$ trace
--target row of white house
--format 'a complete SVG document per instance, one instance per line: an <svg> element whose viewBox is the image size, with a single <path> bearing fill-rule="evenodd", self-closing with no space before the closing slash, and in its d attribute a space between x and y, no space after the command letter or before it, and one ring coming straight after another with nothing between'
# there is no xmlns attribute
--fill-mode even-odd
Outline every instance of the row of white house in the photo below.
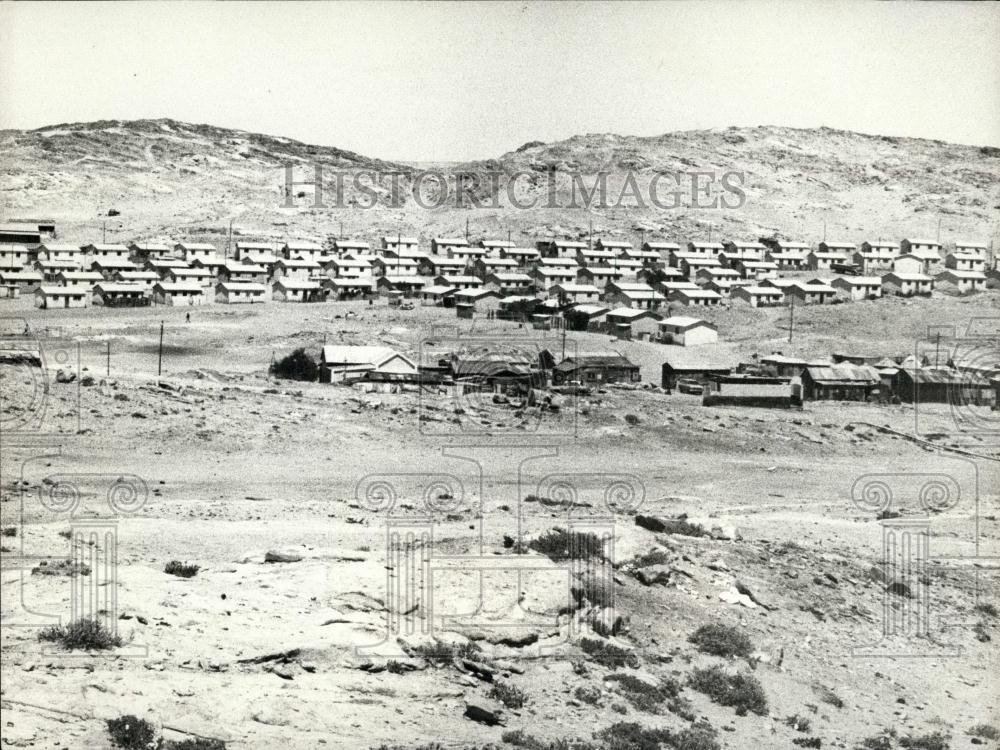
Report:
<svg viewBox="0 0 1000 750"><path fill-rule="evenodd" d="M512 241L483 239L476 247L464 239L433 238L428 252L421 251L416 237L384 237L376 249L363 240L333 239L325 246L306 240L288 241L280 246L268 242L236 241L232 259L262 266L269 272L282 259L322 262L347 257L372 263L379 258L396 260L398 269L419 266L422 260L436 259L436 264L422 271L425 275L467 268L477 261L492 263L496 269L528 268L542 259L573 261L582 267L605 266L625 269L666 263L679 268L686 261L730 268L736 260L773 263L779 269L826 270L836 263L853 264L865 273L875 270L894 270L895 259L908 255L924 264L923 272L942 261L956 270L983 270L990 254L985 242L957 241L953 251L946 256L940 243L928 240L903 240L899 243L879 241L856 244L823 240L815 248L806 243L778 240L674 243L648 240L637 250L627 241L598 239L593 243L570 240L539 240L534 248L516 247ZM178 258L189 262L223 260L218 248L211 243L179 242L171 244L138 241L126 244L91 244L41 243L33 246L0 243L0 270L16 271L31 267L37 261L59 262L78 270L87 270L96 262L102 271L140 266L150 259Z"/></svg>
<svg viewBox="0 0 1000 750"><path fill-rule="evenodd" d="M790 259L794 256L815 267L857 273L859 267L839 269L833 259L848 261L845 243L822 243L815 252L802 243L768 242L687 243L686 250L672 243L647 241L638 252L627 242L600 239L593 248L587 243L563 240L542 241L535 249L514 247L512 242L484 240L478 248L462 240L433 239L431 256L418 251L416 238L383 237L383 246L373 252L366 242L338 239L329 250L310 242L287 242L278 250L270 243L236 242L235 258L221 258L213 244L181 242L173 246L145 243L76 245L41 243L30 251L20 246L0 246L0 252L16 259L7 264L16 270L0 270L0 295L12 296L32 287L94 288L99 282L144 285L151 293L154 282L201 288L211 297L218 283L264 285L281 281L280 297L347 298L382 292L398 292L444 300L452 291L484 288L503 296L539 293L585 301L601 296L609 286L633 286L631 306L653 308L663 301L677 301L687 304L715 304L730 296L758 305L782 304L793 296L808 304L831 296L822 280L806 282L779 279L779 268L799 268ZM946 255L943 267L929 260L941 247L935 243L904 240L900 245L863 243L860 253L890 256L892 270L883 277L855 276L837 280L847 298L877 297L883 291L904 295L929 293L935 281L925 274L930 268L942 269L937 278L960 292L976 291L986 284L986 246L975 242L956 246L964 252ZM780 302L771 286L785 291ZM891 257L893 249L910 251Z"/></svg>

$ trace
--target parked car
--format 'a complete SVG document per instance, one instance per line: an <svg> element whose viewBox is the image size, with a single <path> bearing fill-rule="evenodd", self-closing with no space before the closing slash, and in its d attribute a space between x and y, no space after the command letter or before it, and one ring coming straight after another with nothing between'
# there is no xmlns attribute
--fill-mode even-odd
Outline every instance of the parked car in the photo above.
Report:
<svg viewBox="0 0 1000 750"><path fill-rule="evenodd" d="M680 393L695 395L703 395L704 387L702 383L693 379L679 379L677 382L677 388Z"/></svg>

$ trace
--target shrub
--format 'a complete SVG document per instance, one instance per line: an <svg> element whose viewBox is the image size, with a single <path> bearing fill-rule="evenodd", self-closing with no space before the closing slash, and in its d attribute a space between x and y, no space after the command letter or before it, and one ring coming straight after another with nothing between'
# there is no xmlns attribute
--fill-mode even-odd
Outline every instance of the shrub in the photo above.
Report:
<svg viewBox="0 0 1000 750"><path fill-rule="evenodd" d="M719 750L720 746L715 737L715 730L707 724L700 724L675 732L668 729L650 729L633 722L619 722L595 734L596 738L602 741L602 748L609 750L659 750L663 747L668 747L674 750Z"/></svg>
<svg viewBox="0 0 1000 750"><path fill-rule="evenodd" d="M603 578L591 575L586 575L577 579L571 588L571 593L578 608L582 608L588 601L591 605L604 608L612 605L613 601L612 592Z"/></svg>
<svg viewBox="0 0 1000 750"><path fill-rule="evenodd" d="M997 617L1000 613L995 605L991 603L983 603L976 605L975 610L983 614L985 614L991 617Z"/></svg>
<svg viewBox="0 0 1000 750"><path fill-rule="evenodd" d="M970 728L967 733L971 736L984 739L995 740L1000 739L1000 730L993 726L988 724L979 724Z"/></svg>
<svg viewBox="0 0 1000 750"><path fill-rule="evenodd" d="M81 618L66 625L52 626L41 631L38 636L39 640L59 643L68 650L106 650L122 645L122 640L105 627L103 623L96 619Z"/></svg>
<svg viewBox="0 0 1000 750"><path fill-rule="evenodd" d="M17 534L17 526L10 526L8 527L2 527L2 537L15 537Z"/></svg>
<svg viewBox="0 0 1000 750"><path fill-rule="evenodd" d="M879 735L874 735L864 739L861 746L866 750L893 750L894 745L893 740L893 735L884 733Z"/></svg>
<svg viewBox="0 0 1000 750"><path fill-rule="evenodd" d="M798 747L818 749L823 745L821 739L817 737L803 737L801 738L793 738L792 743Z"/></svg>
<svg viewBox="0 0 1000 750"><path fill-rule="evenodd" d="M529 548L539 552L557 562L569 559L585 559L593 557L603 557L603 542L595 533L569 532L559 527L529 542Z"/></svg>
<svg viewBox="0 0 1000 750"><path fill-rule="evenodd" d="M810 733L811 729L811 721L807 718L797 714L786 717L785 724L799 732L804 733Z"/></svg>
<svg viewBox="0 0 1000 750"><path fill-rule="evenodd" d="M197 565L183 563L177 560L172 560L166 564L164 571L165 573L179 577L186 578L194 577L201 568Z"/></svg>
<svg viewBox="0 0 1000 750"><path fill-rule="evenodd" d="M821 701L837 708L843 708L845 704L843 700L830 688L821 685L817 685L813 687L817 693Z"/></svg>
<svg viewBox="0 0 1000 750"><path fill-rule="evenodd" d="M126 750L149 750L157 748L159 744L156 739L157 732L154 726L148 722L133 715L125 715L114 719L107 720L106 724L113 745Z"/></svg>
<svg viewBox="0 0 1000 750"><path fill-rule="evenodd" d="M186 739L182 741L167 741L163 746L162 750L226 750L226 743L221 740L210 738L199 738Z"/></svg>
<svg viewBox="0 0 1000 750"><path fill-rule="evenodd" d="M558 739L550 741L543 741L519 729L505 732L500 736L503 742L529 750L603 750L592 743L576 739Z"/></svg>
<svg viewBox="0 0 1000 750"><path fill-rule="evenodd" d="M678 697L680 690L680 684L670 678L657 685L653 685L630 674L624 673L615 673L610 675L605 679L618 683L623 692L625 697L636 709L650 713L660 713L662 704L669 699Z"/></svg>
<svg viewBox="0 0 1000 750"><path fill-rule="evenodd" d="M667 551L660 549L655 549L641 555L635 557L632 562L635 568L641 568L656 565L660 565L669 563L671 558Z"/></svg>
<svg viewBox="0 0 1000 750"><path fill-rule="evenodd" d="M709 724L701 723L672 734L669 743L676 750L719 750L720 746L716 739L716 732Z"/></svg>
<svg viewBox="0 0 1000 750"><path fill-rule="evenodd" d="M909 750L949 750L950 744L950 737L939 732L935 733L916 737L909 735L901 738L899 742L900 746Z"/></svg>
<svg viewBox="0 0 1000 750"><path fill-rule="evenodd" d="M386 665L386 669L389 673L398 674L403 674L406 670L402 663L396 660L388 660Z"/></svg>
<svg viewBox="0 0 1000 750"><path fill-rule="evenodd" d="M710 623L701 626L689 637L689 641L696 645L701 652L727 658L738 657L748 657L754 650L751 640L741 631L734 627L723 624Z"/></svg>
<svg viewBox="0 0 1000 750"><path fill-rule="evenodd" d="M690 683L693 688L707 695L715 702L721 705L735 707L737 715L745 715L748 711L765 716L768 712L767 698L760 683L754 676L747 673L729 674L721 666L714 666L706 669L696 669L691 674Z"/></svg>
<svg viewBox="0 0 1000 750"><path fill-rule="evenodd" d="M509 683L495 683L487 696L500 701L506 707L510 709L516 709L521 708L527 703L527 694L515 686Z"/></svg>
<svg viewBox="0 0 1000 750"><path fill-rule="evenodd" d="M574 691L574 695L577 700L589 705L597 705L599 702L601 697L602 691L598 688L590 686L580 686Z"/></svg>
<svg viewBox="0 0 1000 750"><path fill-rule="evenodd" d="M635 722L619 722L595 733L595 738L599 739L608 750L660 750L661 745L669 741L671 734L667 729L648 729Z"/></svg>
<svg viewBox="0 0 1000 750"><path fill-rule="evenodd" d="M278 378L302 381L317 381L319 377L319 368L316 362L302 347L295 350L290 354L278 360L273 361L269 368L269 374Z"/></svg>
<svg viewBox="0 0 1000 750"><path fill-rule="evenodd" d="M702 537L707 536L709 532L699 525L688 522L686 513L674 518L661 518L650 516L636 515L635 524L655 533L663 533L696 537Z"/></svg>
<svg viewBox="0 0 1000 750"><path fill-rule="evenodd" d="M607 641L587 638L581 638L577 644L585 654L597 663L610 668L617 668L623 666L627 666L634 669L639 667L639 660L636 654Z"/></svg>
<svg viewBox="0 0 1000 750"><path fill-rule="evenodd" d="M432 664L441 665L451 664L455 659L476 659L481 657L482 653L481 648L472 641L456 645L444 642L438 642L428 645L419 645L412 647L413 656L423 658Z"/></svg>

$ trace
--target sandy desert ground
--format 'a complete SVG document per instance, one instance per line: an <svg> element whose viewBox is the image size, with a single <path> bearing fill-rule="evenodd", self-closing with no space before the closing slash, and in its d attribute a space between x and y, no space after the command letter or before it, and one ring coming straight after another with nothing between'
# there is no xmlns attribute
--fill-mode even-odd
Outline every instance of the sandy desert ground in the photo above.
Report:
<svg viewBox="0 0 1000 750"><path fill-rule="evenodd" d="M271 380L267 363L298 346L382 342L424 356L459 336L492 336L562 347L562 339L501 322L457 321L451 311L421 307L409 312L357 303L195 308L188 323L183 309L37 311L25 300L0 302L8 329L26 322L48 352L47 392L37 370L3 369L2 577L3 745L12 747L101 748L109 745L103 720L124 714L146 717L170 739L213 736L232 748L403 747L548 747L547 742L596 741L595 734L620 721L672 729L675 747L757 747L856 747L889 729L902 738L946 734L953 749L993 742L969 735L975 725L1000 723L996 686L998 450L994 435L957 434L951 407L809 402L801 412L701 406L700 399L657 389L665 347L580 333L566 337L580 352L617 348L641 363L644 387L594 393L556 414L433 393L363 394L347 387ZM880 302L799 311L795 343L787 345L786 310L754 311L728 321L728 350L741 357L778 350L812 356L846 348L906 354L933 323L963 327L971 317L996 317L996 292L975 298ZM882 565L884 525L896 519L928 525L928 633L911 629L921 600L892 593L892 570ZM76 606L106 611L125 644L109 653L68 653L38 638L40 627L69 619ZM611 530L613 569L577 570L529 547L556 527ZM713 665L760 680L767 708L742 715L693 687L692 674ZM753 641L749 654L727 658L704 653L688 638L706 623L737 626ZM880 521L864 487L876 481L889 486L899 518ZM432 573L426 600L405 587L421 554ZM418 535L403 556L389 546L389 527ZM587 647L596 641L634 655L615 665ZM919 505L927 484L950 503L928 515ZM519 689L524 705L502 706L494 696L497 684ZM200 566L191 579L163 572L172 559ZM138 493L109 506L109 488L125 484ZM656 521L684 515L690 524L656 532ZM164 321L163 375L157 376L159 321ZM893 638L883 639L885 617L899 625ZM55 382L59 368L79 376L73 383ZM615 633L603 629L612 595ZM100 564L117 543L117 566ZM434 536L418 543L430 515ZM984 410L975 419L988 426L996 416ZM85 576L69 560L93 565ZM915 425L932 440L913 440Z"/></svg>

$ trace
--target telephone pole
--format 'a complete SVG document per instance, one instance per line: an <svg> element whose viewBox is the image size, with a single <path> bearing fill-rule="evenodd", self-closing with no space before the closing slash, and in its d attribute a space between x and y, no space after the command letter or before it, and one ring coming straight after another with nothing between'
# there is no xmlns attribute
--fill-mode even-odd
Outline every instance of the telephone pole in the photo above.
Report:
<svg viewBox="0 0 1000 750"><path fill-rule="evenodd" d="M791 297L790 314L789 332L788 343L792 344L794 325L794 316L795 298L794 293Z"/></svg>
<svg viewBox="0 0 1000 750"><path fill-rule="evenodd" d="M163 347L164 327L164 323L161 319L159 340L158 355L158 376L162 375L162 359Z"/></svg>

